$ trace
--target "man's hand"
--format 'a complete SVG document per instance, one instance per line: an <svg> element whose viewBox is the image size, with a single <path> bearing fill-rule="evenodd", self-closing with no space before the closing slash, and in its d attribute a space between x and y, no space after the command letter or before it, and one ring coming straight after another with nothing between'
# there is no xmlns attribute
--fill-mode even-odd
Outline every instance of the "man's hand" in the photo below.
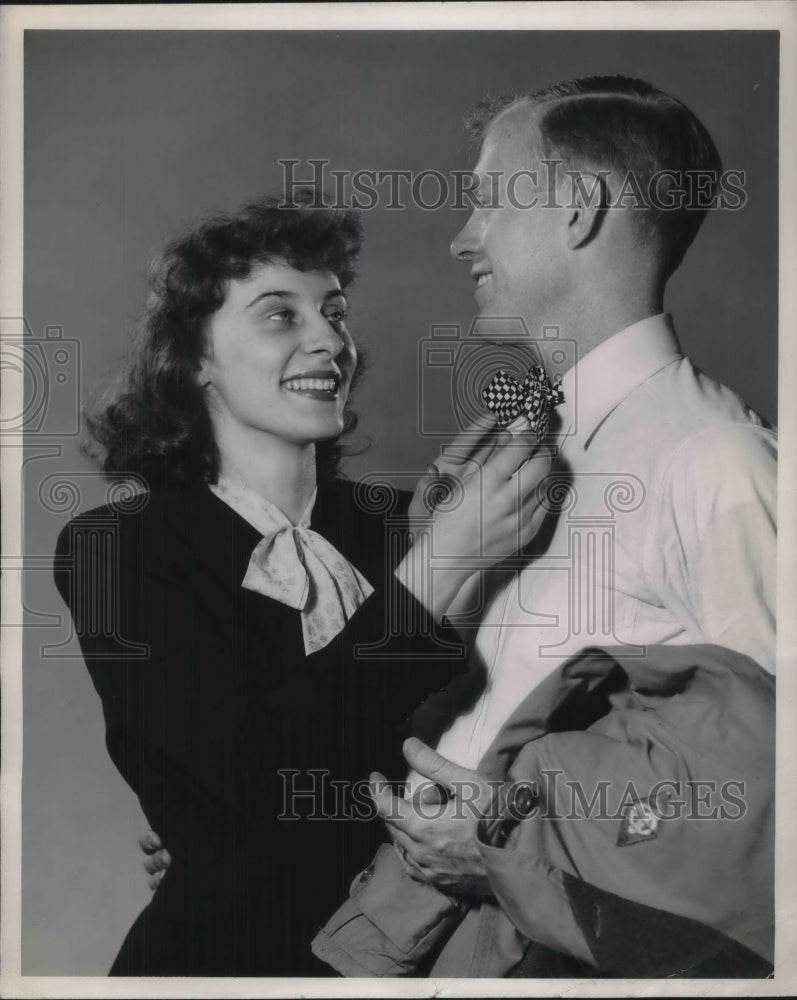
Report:
<svg viewBox="0 0 797 1000"><path fill-rule="evenodd" d="M374 787L372 794L378 812L385 823L406 871L416 880L430 884L447 893L472 899L490 896L491 889L476 841L477 822L492 804L493 792L486 780L477 772L456 765L413 737L404 743L404 756L411 767L450 796L430 795L431 785L408 800L398 798L391 793L384 777L376 771L371 777Z"/></svg>
<svg viewBox="0 0 797 1000"><path fill-rule="evenodd" d="M149 875L149 887L153 892L157 889L164 877L172 859L169 853L162 845L160 838L156 832L149 830L138 839L139 846L147 856L142 864Z"/></svg>

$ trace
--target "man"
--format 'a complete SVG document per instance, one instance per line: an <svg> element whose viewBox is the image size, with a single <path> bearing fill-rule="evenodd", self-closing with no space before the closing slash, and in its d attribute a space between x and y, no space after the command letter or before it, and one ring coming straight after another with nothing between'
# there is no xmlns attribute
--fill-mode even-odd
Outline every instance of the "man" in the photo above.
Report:
<svg viewBox="0 0 797 1000"><path fill-rule="evenodd" d="M404 748L408 763L422 775L453 790L458 780L476 791L476 809L459 809L455 789L448 804L431 814L377 786L374 797L403 867L384 855L352 895L370 894L372 910L358 906L384 933L376 950L398 941L398 950L384 962L358 959L360 945L368 952L368 934L348 903L313 944L316 953L346 974L418 974L419 965L407 960L435 927L452 935L431 975L508 975L522 953L515 942L502 950L497 939L518 937L519 916L503 906L503 923L482 919L495 904L498 878L478 834L479 817L493 797L484 781L490 749L500 745L504 726L526 697L584 647L614 646L625 663L664 647L714 643L750 658L774 674L776 440L773 432L730 391L698 372L682 354L671 319L663 313L664 288L694 238L718 189L721 161L707 130L684 105L642 82L612 76L565 83L533 95L483 104L470 121L482 140L475 211L452 245L452 254L470 266L483 325L489 331L489 317L520 317L547 363L563 340L576 342L577 362L563 377L564 404L557 408L550 439L559 453L551 476L557 503L528 553L524 569L483 588L488 596L473 649L474 663L487 677L482 694L444 733L435 753L414 740ZM403 933L401 906L421 920L423 934ZM542 339L543 326L558 327L557 340ZM441 459L442 469L456 472L456 463ZM429 920L417 917L429 903Z"/></svg>

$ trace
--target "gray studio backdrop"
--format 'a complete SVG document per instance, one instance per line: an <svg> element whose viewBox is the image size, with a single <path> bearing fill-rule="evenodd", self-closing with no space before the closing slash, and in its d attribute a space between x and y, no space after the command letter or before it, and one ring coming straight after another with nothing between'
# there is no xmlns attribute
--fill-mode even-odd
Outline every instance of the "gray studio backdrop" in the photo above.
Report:
<svg viewBox="0 0 797 1000"><path fill-rule="evenodd" d="M747 206L710 217L668 294L683 344L698 364L738 391L765 416L776 419L777 349L777 129L778 35L773 32L684 33L158 32L28 31L25 50L25 316L30 330L28 377L31 426L25 457L26 628L23 823L23 971L27 974L103 974L130 924L149 897L135 837L148 826L137 802L106 757L100 708L51 580L50 559L57 533L72 512L102 502L106 490L76 449L79 405L117 365L146 294L145 263L166 233L208 209L226 209L283 185L279 159L328 158L332 170L453 171L473 166L474 152L460 125L460 114L486 94L532 90L569 77L610 73L641 76L688 103L712 132L727 167L746 171ZM388 211L384 205L365 213L366 245L350 325L370 357L370 372L358 395L358 409L373 446L347 465L351 477L374 471L411 474L433 458L440 441L421 434L419 358L433 325L468 328L473 306L468 268L449 259L448 245L468 213L447 208ZM428 430L452 427L450 392L435 390Z"/></svg>

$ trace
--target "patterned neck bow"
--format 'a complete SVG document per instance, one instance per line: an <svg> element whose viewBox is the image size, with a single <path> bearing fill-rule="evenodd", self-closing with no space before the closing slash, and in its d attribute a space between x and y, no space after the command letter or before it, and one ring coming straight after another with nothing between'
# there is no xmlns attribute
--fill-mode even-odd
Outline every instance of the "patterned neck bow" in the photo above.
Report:
<svg viewBox="0 0 797 1000"><path fill-rule="evenodd" d="M375 588L324 537L309 527L316 494L314 493L298 525L294 526L277 507L245 485L221 476L219 482L209 488L223 501L264 535L253 551L241 587L262 594L300 611L305 650L308 655L326 646L342 629Z"/></svg>
<svg viewBox="0 0 797 1000"><path fill-rule="evenodd" d="M541 441L547 431L550 412L552 408L564 402L564 395L559 385L551 383L543 367L539 365L532 365L522 384L506 371L500 369L482 392L482 397L488 409L496 415L499 426L505 427L520 415L525 415L529 423L530 429L535 432Z"/></svg>

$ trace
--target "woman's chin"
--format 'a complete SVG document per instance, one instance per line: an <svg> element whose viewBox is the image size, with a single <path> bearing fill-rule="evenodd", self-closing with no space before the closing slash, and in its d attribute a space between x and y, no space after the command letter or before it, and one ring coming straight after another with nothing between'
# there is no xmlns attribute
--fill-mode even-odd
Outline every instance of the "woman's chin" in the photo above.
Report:
<svg viewBox="0 0 797 1000"><path fill-rule="evenodd" d="M342 420L330 421L328 420L313 427L302 428L301 432L297 434L296 439L297 443L306 445L317 444L332 441L339 437L343 432L344 427Z"/></svg>

